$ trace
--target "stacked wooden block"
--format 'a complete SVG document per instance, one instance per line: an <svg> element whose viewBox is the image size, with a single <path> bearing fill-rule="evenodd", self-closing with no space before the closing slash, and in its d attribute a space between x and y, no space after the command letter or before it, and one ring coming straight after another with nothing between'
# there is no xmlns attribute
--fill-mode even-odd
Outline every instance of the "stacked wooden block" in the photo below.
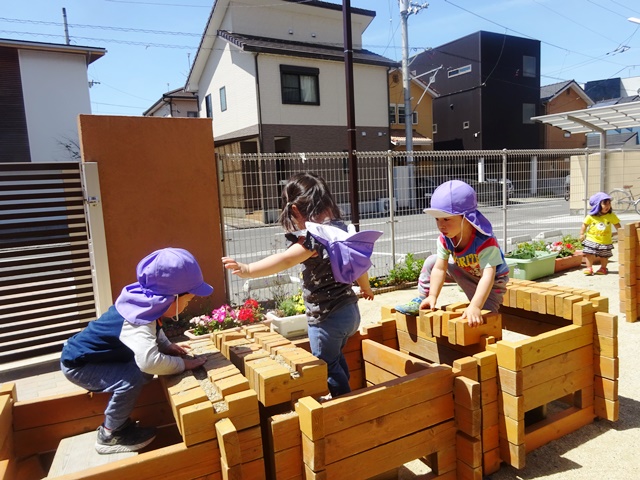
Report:
<svg viewBox="0 0 640 480"><path fill-rule="evenodd" d="M518 341L503 340L486 348L497 355L500 393L499 419L501 458L517 468L523 468L527 452L592 422L596 414L594 392L596 372L594 366L602 358L594 348L607 324L610 343L618 341L613 335L615 317L607 314L608 302L596 292L523 281L510 281L502 310L505 328L528 336ZM554 413L547 412L547 408L555 401L562 401L564 408ZM613 404L602 404L604 418L616 419L606 411L613 410ZM542 417L537 422L525 421L525 414ZM606 371L606 375L615 376L610 386L617 383L617 372ZM600 328L596 324L596 314L602 319Z"/></svg>
<svg viewBox="0 0 640 480"><path fill-rule="evenodd" d="M239 472L249 476L244 478L265 478L257 393L250 388L247 380L238 369L216 348L211 337L207 336L190 342L192 355L207 355L203 368L205 374L199 369L161 378L177 426L187 447L217 439L220 449L221 467L225 478L238 478ZM227 420L220 426L217 422Z"/></svg>
<svg viewBox="0 0 640 480"><path fill-rule="evenodd" d="M639 316L638 306L640 295L638 295L638 289L640 289L640 262L638 258L640 254L640 248L638 245L640 241L640 221L635 223L625 224L622 229L618 231L619 267L620 312L624 314L627 322L634 322L638 320Z"/></svg>
<svg viewBox="0 0 640 480"><path fill-rule="evenodd" d="M320 396L328 393L326 364L303 348L298 347L290 340L264 326L256 325L216 333L213 337L219 349L235 366L243 374L249 388L254 390L261 405L267 407L284 404L289 406L299 398L307 395Z"/></svg>
<svg viewBox="0 0 640 480"><path fill-rule="evenodd" d="M362 479L377 475L417 458L429 456L433 459L434 478L456 478L456 429L453 417L453 373L451 367L431 365L373 341L364 339L362 346L365 374L370 387L321 403L310 397L301 398L296 405L301 430L305 477L309 479L355 478Z"/></svg>

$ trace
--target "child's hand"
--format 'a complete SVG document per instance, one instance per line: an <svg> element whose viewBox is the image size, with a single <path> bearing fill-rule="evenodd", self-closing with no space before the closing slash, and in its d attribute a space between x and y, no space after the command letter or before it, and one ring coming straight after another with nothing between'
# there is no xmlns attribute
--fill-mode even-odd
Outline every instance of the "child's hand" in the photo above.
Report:
<svg viewBox="0 0 640 480"><path fill-rule="evenodd" d="M469 305L465 310L461 318L463 319L466 318L468 319L468 324L472 327L476 327L484 323L484 320L481 314L481 309L471 305Z"/></svg>
<svg viewBox="0 0 640 480"><path fill-rule="evenodd" d="M374 294L370 286L365 286L360 288L361 292L363 298L367 300L373 300L374 298Z"/></svg>
<svg viewBox="0 0 640 480"><path fill-rule="evenodd" d="M230 270L233 274L238 276L241 278L249 278L249 272L248 265L238 262L232 258L228 257L222 257L222 261L224 268Z"/></svg>
<svg viewBox="0 0 640 480"><path fill-rule="evenodd" d="M420 304L419 309L422 310L431 310L435 309L436 300L437 300L435 296L429 295L431 296L426 297Z"/></svg>
<svg viewBox="0 0 640 480"><path fill-rule="evenodd" d="M192 358L185 358L183 359L185 366L185 370L192 370L201 366L205 363L207 357L203 356L202 357Z"/></svg>
<svg viewBox="0 0 640 480"><path fill-rule="evenodd" d="M174 356L181 356L186 354L188 349L192 348L185 344L178 344L172 343L164 348L163 353Z"/></svg>

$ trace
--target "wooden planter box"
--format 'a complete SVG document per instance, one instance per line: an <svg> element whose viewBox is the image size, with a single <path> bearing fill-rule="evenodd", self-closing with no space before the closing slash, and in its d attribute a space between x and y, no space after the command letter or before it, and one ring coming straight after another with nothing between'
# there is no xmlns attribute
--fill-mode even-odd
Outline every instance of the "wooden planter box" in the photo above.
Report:
<svg viewBox="0 0 640 480"><path fill-rule="evenodd" d="M555 266L554 273L557 273L561 271L568 270L574 268L580 267L582 263L583 257L582 253L578 254L577 253L571 256L559 258L556 258L555 262Z"/></svg>

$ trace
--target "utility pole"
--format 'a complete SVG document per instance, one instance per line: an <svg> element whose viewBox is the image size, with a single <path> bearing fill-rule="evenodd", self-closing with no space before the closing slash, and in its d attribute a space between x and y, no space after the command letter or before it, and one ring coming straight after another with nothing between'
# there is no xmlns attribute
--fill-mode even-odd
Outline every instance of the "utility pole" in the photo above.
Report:
<svg viewBox="0 0 640 480"><path fill-rule="evenodd" d="M412 124L412 114L410 82L411 82L409 67L409 51L408 28L407 21L409 15L418 13L419 11L428 7L427 2L420 5L408 0L400 0L400 7L402 42L402 67L405 114L405 123L406 151L409 152L413 150ZM413 163L413 157L408 157L407 160L409 163Z"/></svg>
<svg viewBox="0 0 640 480"><path fill-rule="evenodd" d="M63 20L65 36L65 41L67 45L70 45L70 41L68 27L67 19L66 8L62 8Z"/></svg>
<svg viewBox="0 0 640 480"><path fill-rule="evenodd" d="M349 186L351 209L351 222L359 232L359 209L358 174L357 164L354 153L356 149L356 126L355 113L354 90L353 65L352 31L351 20L351 11L350 0L343 0L343 22L345 74L346 88L348 148L349 182Z"/></svg>

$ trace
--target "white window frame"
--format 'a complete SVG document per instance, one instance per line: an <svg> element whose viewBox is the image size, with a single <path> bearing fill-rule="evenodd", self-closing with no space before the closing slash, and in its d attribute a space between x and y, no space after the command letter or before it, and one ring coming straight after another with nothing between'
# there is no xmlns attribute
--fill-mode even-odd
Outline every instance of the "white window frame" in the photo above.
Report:
<svg viewBox="0 0 640 480"><path fill-rule="evenodd" d="M398 123L397 112L397 105L395 104L389 104L389 120L390 124L396 124Z"/></svg>
<svg viewBox="0 0 640 480"><path fill-rule="evenodd" d="M453 78L453 77L461 75L470 73L472 70L472 65L470 64L464 66L449 70L447 73L448 78Z"/></svg>

